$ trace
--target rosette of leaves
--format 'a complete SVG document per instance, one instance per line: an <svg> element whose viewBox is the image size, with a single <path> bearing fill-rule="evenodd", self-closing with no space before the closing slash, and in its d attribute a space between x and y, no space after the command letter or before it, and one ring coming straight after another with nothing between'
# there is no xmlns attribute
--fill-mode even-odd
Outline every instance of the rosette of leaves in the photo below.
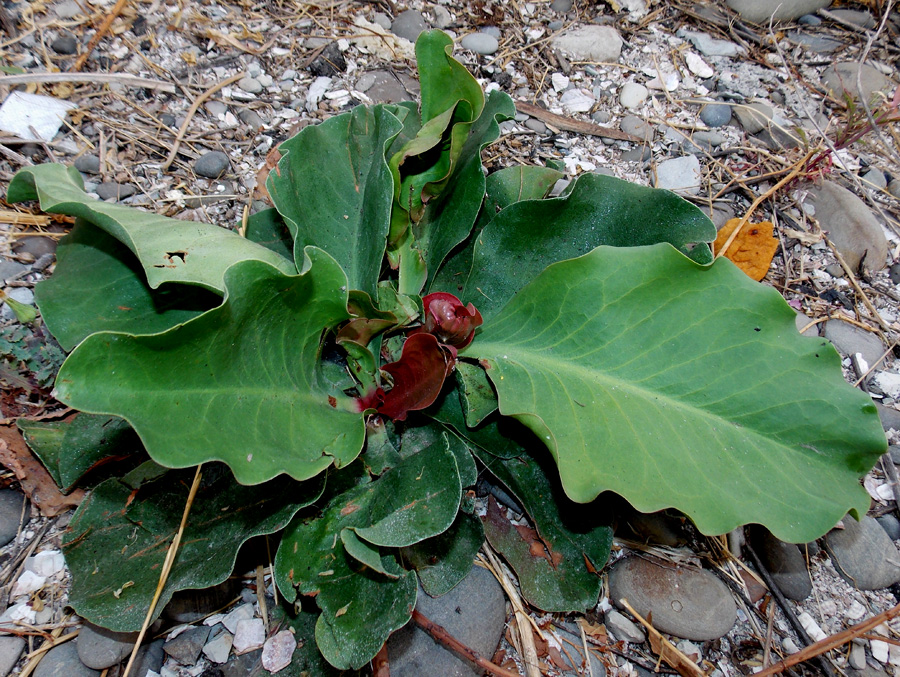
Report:
<svg viewBox="0 0 900 677"><path fill-rule="evenodd" d="M282 158L266 182L274 207L252 217L244 234L90 199L75 171L52 164L22 169L10 183L9 201L38 199L43 210L77 216L73 232L60 242L57 269L35 292L47 325L69 354L55 381L58 399L83 413L106 418L84 422L102 437L105 421L124 420L136 433L153 462L97 486L76 516L65 545L75 580L71 602L80 615L118 630L137 629L155 588L158 566L180 518L191 466L210 468L165 592L213 585L227 576L237 550L249 536L283 531L275 560L275 579L284 597L315 609L314 639L325 660L337 669L359 668L371 659L391 633L409 621L419 585L430 595L446 592L465 576L485 535L519 574L524 597L544 611L584 610L596 603L612 536L600 494L615 491L643 511L678 508L705 533L721 534L748 522L762 523L783 540L808 541L827 531L849 510L864 513L869 502L858 481L886 448L872 401L843 381L838 354L826 341L797 334L793 312L775 291L750 280L727 260L711 261L714 227L696 208L673 194L598 175L580 175L560 197L547 197L562 174L548 167L510 167L485 176L480 155L515 111L509 96L495 90L486 99L476 81L451 55L451 39L433 30L416 42L422 102L358 107L304 130L281 146ZM479 518L472 498L479 467L508 488L534 527L515 526L495 503ZM68 433L56 430L53 460L61 471L97 462L60 463Z"/></svg>

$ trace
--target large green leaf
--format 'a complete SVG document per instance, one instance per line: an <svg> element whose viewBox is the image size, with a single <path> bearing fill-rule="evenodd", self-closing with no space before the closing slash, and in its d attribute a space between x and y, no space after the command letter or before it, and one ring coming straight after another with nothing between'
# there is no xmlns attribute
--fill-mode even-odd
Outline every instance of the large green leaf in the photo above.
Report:
<svg viewBox="0 0 900 677"><path fill-rule="evenodd" d="M135 432L123 419L116 417L79 413L70 419L59 421L31 421L21 418L17 423L27 444L47 469L63 493L68 493L87 472L104 462L133 455L143 449Z"/></svg>
<svg viewBox="0 0 900 677"><path fill-rule="evenodd" d="M715 227L698 208L670 192L636 185L608 176L584 173L577 179L571 192L564 197L547 200L518 202L501 211L483 230L477 239L472 266L462 298L464 302L473 302L486 320L497 312L524 286L550 264L582 255L601 245L628 247L668 242L680 248L692 243L711 242L715 237Z"/></svg>
<svg viewBox="0 0 900 677"><path fill-rule="evenodd" d="M407 546L443 532L453 523L460 502L461 492L455 458L444 439L407 458L374 481L351 487L330 500L320 515L310 519L298 517L286 530L276 556L275 569L276 582L288 600L296 599L296 594L313 595L322 612L316 625L316 639L325 658L337 668L360 667L372 658L390 634L408 621L416 598L415 575L398 568L393 549L380 548L381 568L391 573L388 577L351 556L339 534L348 528L370 543Z"/></svg>
<svg viewBox="0 0 900 677"><path fill-rule="evenodd" d="M347 113L333 117L318 125L307 127L280 146L283 156L276 169L269 174L266 185L273 202L294 236L294 254L299 268L304 247L312 245L325 250L340 263L347 275L350 288L362 290L374 296L385 250L394 191L393 180L385 159L385 153L392 140L402 130L402 123L390 112L394 107L379 105L371 107L360 106Z"/></svg>
<svg viewBox="0 0 900 677"><path fill-rule="evenodd" d="M247 221L245 236L246 238L267 248L289 260L293 260L293 238L287 225L282 217L275 208L268 208L251 215Z"/></svg>
<svg viewBox="0 0 900 677"><path fill-rule="evenodd" d="M124 331L135 334L149 334L161 332L184 322L221 303L221 297L199 286L167 284L151 290L139 261L129 249L106 232L86 221L79 219L71 233L60 241L57 251L57 265L52 276L38 284L35 291L36 299L47 326L65 351L70 351L89 334L100 331Z"/></svg>
<svg viewBox="0 0 900 677"><path fill-rule="evenodd" d="M523 200L541 200L546 198L557 181L564 177L564 173L548 167L518 165L501 169L488 175L485 181L484 203L478 215L474 229L463 246L448 256L430 282L429 291L446 291L457 295L463 291L465 283L471 269L475 242L481 231L496 214L510 205Z"/></svg>
<svg viewBox="0 0 900 677"><path fill-rule="evenodd" d="M469 107L467 121L476 120L481 114L484 103L484 96L480 85L464 66L451 56L453 41L447 34L437 30L429 30L420 34L416 42L416 53L417 65L420 75L422 120L426 122L446 111L459 101L466 101Z"/></svg>
<svg viewBox="0 0 900 677"><path fill-rule="evenodd" d="M169 546L179 528L194 470L167 472L156 466L151 479L142 482L143 468L124 478L107 480L94 489L79 507L64 537L63 550L74 581L68 602L78 614L97 624L118 631L135 631L141 627L158 583L160 571ZM204 465L200 487L193 502L177 556L154 614L158 615L176 590L200 589L221 583L231 574L240 546L254 536L272 533L284 527L298 510L319 498L323 484L319 479L299 484L288 478L280 478L261 486L249 487L237 484L228 468L221 464Z"/></svg>
<svg viewBox="0 0 900 677"><path fill-rule="evenodd" d="M309 247L304 274L288 276L260 261L239 262L226 272L227 295L223 305L164 333L142 337L118 333L96 333L80 344L61 368L57 381L58 399L84 412L121 415L135 428L152 458L169 467L188 467L211 459L228 462L239 481L253 485L285 472L299 481L313 476L333 463L340 468L358 456L364 442L364 424L351 399L340 392L331 393L316 373L322 331L348 318L346 278L338 264L322 250Z"/></svg>
<svg viewBox="0 0 900 677"><path fill-rule="evenodd" d="M629 248L601 247L584 256L550 266L491 320L464 354L486 361L488 373L498 393L501 414L518 418L543 440L556 459L566 493L577 502L589 502L605 489L617 492L645 513L673 506L689 515L703 532L718 535L748 522L763 524L782 540L806 542L829 530L850 508L864 513L870 501L858 481L885 449L885 437L872 400L843 381L837 351L823 339L802 337L795 331L794 314L776 291L753 282L726 259L702 268L666 244Z"/></svg>
<svg viewBox="0 0 900 677"><path fill-rule="evenodd" d="M551 463L540 463L531 453L512 459L501 459L476 450L479 458L516 498L531 518L536 530L511 524L492 500L483 521L486 535L492 546L500 552L516 572L523 595L531 604L543 610L556 612L583 611L596 605L603 584L599 574L609 557L613 533L608 517L599 501L589 506L574 503L563 491Z"/></svg>
<svg viewBox="0 0 900 677"><path fill-rule="evenodd" d="M177 220L126 206L97 201L84 192L81 178L77 171L58 164L46 164L22 168L11 180L7 196L9 203L37 199L43 211L80 217L99 227L127 246L140 260L150 287L155 289L165 282L181 282L198 285L217 292L224 292L224 276L226 269L238 261L257 260L267 263L286 274L297 273L294 264L269 249L250 241L231 231L209 224Z"/></svg>
<svg viewBox="0 0 900 677"><path fill-rule="evenodd" d="M466 577L470 571L475 558L484 541L484 532L480 518L460 511L451 527L443 533L401 550L403 561L415 569L423 590L432 597L437 597L450 591Z"/></svg>

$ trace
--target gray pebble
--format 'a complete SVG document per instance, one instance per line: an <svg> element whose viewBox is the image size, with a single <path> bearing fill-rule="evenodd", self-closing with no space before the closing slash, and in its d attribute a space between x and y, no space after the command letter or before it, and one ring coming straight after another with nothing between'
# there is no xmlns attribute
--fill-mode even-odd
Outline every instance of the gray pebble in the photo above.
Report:
<svg viewBox="0 0 900 677"><path fill-rule="evenodd" d="M627 599L634 609L645 618L652 614L654 626L660 631L690 640L711 640L721 637L730 631L736 619L737 611L733 597L725 584L709 572L692 568L658 564L639 557L629 557L618 561L609 572L610 599L619 607L623 598Z"/></svg>
<svg viewBox="0 0 900 677"><path fill-rule="evenodd" d="M721 103L708 104L701 110L700 115L701 120L708 126L714 128L726 125L730 120L732 116L732 109L730 105Z"/></svg>
<svg viewBox="0 0 900 677"><path fill-rule="evenodd" d="M6 677L16 664L24 648L26 643L24 638L15 636L0 636L0 677Z"/></svg>
<svg viewBox="0 0 900 677"><path fill-rule="evenodd" d="M624 162L646 162L650 160L652 156L652 152L648 145L642 145L642 146L623 152L620 159Z"/></svg>
<svg viewBox="0 0 900 677"><path fill-rule="evenodd" d="M78 44L75 38L69 35L64 35L58 37L51 42L51 49L58 54L63 55L72 55L76 53Z"/></svg>
<svg viewBox="0 0 900 677"><path fill-rule="evenodd" d="M652 125L640 118L634 115L627 115L620 121L620 129L627 133L642 139L648 142L653 136L654 130Z"/></svg>
<svg viewBox="0 0 900 677"><path fill-rule="evenodd" d="M382 12L376 12L373 16L373 22L386 30L391 30L391 21L390 17L386 14Z"/></svg>
<svg viewBox="0 0 900 677"><path fill-rule="evenodd" d="M461 41L462 48L484 55L489 55L495 53L499 47L499 42L495 37L483 32L469 34L463 37Z"/></svg>
<svg viewBox="0 0 900 677"><path fill-rule="evenodd" d="M230 166L230 161L227 155L220 151L211 151L202 155L194 164L194 170L197 175L209 178L218 178L228 170Z"/></svg>
<svg viewBox="0 0 900 677"><path fill-rule="evenodd" d="M390 29L394 34L410 41L415 42L421 32L427 30L428 26L424 16L419 12L415 10L406 10L398 15L391 24Z"/></svg>
<svg viewBox="0 0 900 677"><path fill-rule="evenodd" d="M821 24L822 20L818 17L811 14L807 14L802 16L798 19L798 23L802 25L813 26L817 26Z"/></svg>
<svg viewBox="0 0 900 677"><path fill-rule="evenodd" d="M876 23L875 19L872 14L866 11L841 8L836 8L829 11L838 18L863 28L867 29L871 29L875 27Z"/></svg>
<svg viewBox="0 0 900 677"><path fill-rule="evenodd" d="M70 19L84 13L84 11L78 3L74 0L65 0L65 1L55 6L54 10L57 16L62 19Z"/></svg>
<svg viewBox="0 0 900 677"><path fill-rule="evenodd" d="M165 660L164 645L165 639L159 639L142 646L136 658L132 673L133 677L147 677L148 670L158 674Z"/></svg>
<svg viewBox="0 0 900 677"><path fill-rule="evenodd" d="M769 572L780 590L787 598L797 601L805 600L812 591L812 584L805 560L798 547L794 544L786 543L778 539L767 530L763 528L754 528L751 532L751 538L754 546L763 564Z"/></svg>
<svg viewBox="0 0 900 677"><path fill-rule="evenodd" d="M195 664L208 637L210 632L210 628L206 626L198 626L186 631L165 643L163 648L166 654L170 656L183 665L191 666Z"/></svg>
<svg viewBox="0 0 900 677"><path fill-rule="evenodd" d="M501 36L501 32L499 28L495 26L486 26L480 29L482 30L480 31L495 38L499 41Z"/></svg>
<svg viewBox="0 0 900 677"><path fill-rule="evenodd" d="M896 263L891 265L889 269L889 277L892 283L896 285L900 283L900 263Z"/></svg>
<svg viewBox="0 0 900 677"><path fill-rule="evenodd" d="M115 632L84 621L79 636L76 640L79 658L83 664L88 667L100 670L108 668L119 663L130 654L139 633L129 633Z"/></svg>
<svg viewBox="0 0 900 677"><path fill-rule="evenodd" d="M597 111L591 115L592 121L598 124L606 124L610 121L611 117L610 112L603 110Z"/></svg>
<svg viewBox="0 0 900 677"><path fill-rule="evenodd" d="M83 155L77 158L76 158L73 164L76 169L82 173L95 175L99 173L100 169L100 162L99 157L92 155Z"/></svg>
<svg viewBox="0 0 900 677"><path fill-rule="evenodd" d="M121 200L131 196L136 192L136 188L132 185L128 184L121 184L113 182L105 182L98 185L96 192L99 197L103 200L115 199L116 200Z"/></svg>
<svg viewBox="0 0 900 677"><path fill-rule="evenodd" d="M883 344L877 336L841 320L834 319L826 321L823 336L832 342L842 356L850 356L856 353L860 353L865 361L870 365L874 365L884 352Z"/></svg>
<svg viewBox="0 0 900 677"><path fill-rule="evenodd" d="M263 88L268 88L274 84L274 80L269 74L263 73L256 77L256 79Z"/></svg>
<svg viewBox="0 0 900 677"><path fill-rule="evenodd" d="M670 190L677 193L690 194L698 194L703 176L698 158L694 154L663 161L657 166L655 187Z"/></svg>
<svg viewBox="0 0 900 677"><path fill-rule="evenodd" d="M297 76L297 71L292 69L286 69L282 74L280 78L281 81L293 81Z"/></svg>
<svg viewBox="0 0 900 677"><path fill-rule="evenodd" d="M614 609L610 609L605 615L605 620L607 628L611 631L617 639L632 643L642 643L645 639L645 634L642 628L619 612Z"/></svg>
<svg viewBox="0 0 900 677"><path fill-rule="evenodd" d="M258 94L263 90L263 86L257 79L250 77L244 77L238 81L238 87L244 91L251 94Z"/></svg>
<svg viewBox="0 0 900 677"><path fill-rule="evenodd" d="M219 115L223 115L229 110L226 104L220 101L210 101L205 104L206 110L214 117L218 117Z"/></svg>
<svg viewBox="0 0 900 677"><path fill-rule="evenodd" d="M548 29L553 32L557 31L563 28L565 22L557 20L549 23L548 25Z"/></svg>
<svg viewBox="0 0 900 677"><path fill-rule="evenodd" d="M760 132L768 126L774 114L773 108L765 104L756 102L734 107L733 112L735 116L745 131L749 134L756 134Z"/></svg>
<svg viewBox="0 0 900 677"><path fill-rule="evenodd" d="M564 13L568 12L572 9L573 5L573 0L553 0L550 6L551 10L558 13Z"/></svg>
<svg viewBox="0 0 900 677"><path fill-rule="evenodd" d="M900 199L900 180L894 180L890 181L887 188L889 193L894 197Z"/></svg>
<svg viewBox="0 0 900 677"><path fill-rule="evenodd" d="M176 120L175 116L170 113L164 113L159 116L159 119L162 123L164 125L171 128L175 126Z"/></svg>
<svg viewBox="0 0 900 677"><path fill-rule="evenodd" d="M864 515L859 523L852 517L848 515L842 520L844 528L833 530L826 535L826 545L838 571L848 582L862 590L878 590L886 588L900 580L900 566L897 562L900 557L900 553L881 525L873 518Z"/></svg>
<svg viewBox="0 0 900 677"><path fill-rule="evenodd" d="M541 135L546 134L547 132L547 128L545 124L539 120L532 118L530 118L524 122L524 126L529 129Z"/></svg>
<svg viewBox="0 0 900 677"><path fill-rule="evenodd" d="M258 129L264 126L264 122L257 112L251 109L244 108L239 112L237 117L245 124L254 129Z"/></svg>
<svg viewBox="0 0 900 677"><path fill-rule="evenodd" d="M861 177L863 181L877 188L882 189L887 188L887 181L884 172L876 168L872 168Z"/></svg>
<svg viewBox="0 0 900 677"><path fill-rule="evenodd" d="M10 279L12 279L28 270L28 267L23 264L16 261L0 258L0 283L3 283Z"/></svg>
<svg viewBox="0 0 900 677"><path fill-rule="evenodd" d="M360 92L366 92L376 83L376 75L370 72L369 73L365 73L357 80L355 88Z"/></svg>
<svg viewBox="0 0 900 677"><path fill-rule="evenodd" d="M433 19L432 23L433 27L442 30L446 28L453 22L453 18L449 11L444 7L440 5L435 5L431 8L431 12Z"/></svg>
<svg viewBox="0 0 900 677"><path fill-rule="evenodd" d="M468 576L452 590L439 598L432 598L419 589L416 607L422 614L448 630L454 637L484 656L493 656L505 628L506 610L505 596L493 575L482 567L473 566ZM412 622L392 635L387 643L392 677L419 677L423 675L440 675L448 677L474 677L475 673L469 663L444 650Z"/></svg>
<svg viewBox="0 0 900 677"><path fill-rule="evenodd" d="M900 411L891 407L886 406L876 400L874 403L878 411L879 417L885 430L893 429L899 431L900 431Z"/></svg>
<svg viewBox="0 0 900 677"><path fill-rule="evenodd" d="M888 452L890 455L891 459L896 465L900 465L900 446L894 445L890 445L888 448Z"/></svg>
<svg viewBox="0 0 900 677"><path fill-rule="evenodd" d="M49 650L44 656L33 672L33 677L95 677L101 675L99 671L87 667L79 660L75 641L68 641Z"/></svg>
<svg viewBox="0 0 900 677"><path fill-rule="evenodd" d="M825 271L831 276L836 278L840 278L844 277L844 269L839 263L829 264L830 265L825 266Z"/></svg>
<svg viewBox="0 0 900 677"><path fill-rule="evenodd" d="M887 513L877 518L878 522L888 535L891 540L900 540L900 521L892 513Z"/></svg>

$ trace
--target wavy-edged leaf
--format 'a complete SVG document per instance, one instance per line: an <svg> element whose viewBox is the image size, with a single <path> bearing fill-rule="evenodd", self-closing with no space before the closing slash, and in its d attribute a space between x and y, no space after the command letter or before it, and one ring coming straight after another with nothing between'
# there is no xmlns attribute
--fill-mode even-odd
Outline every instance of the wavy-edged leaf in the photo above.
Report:
<svg viewBox="0 0 900 677"><path fill-rule="evenodd" d="M485 534L492 546L500 552L517 574L523 596L533 605L545 611L583 611L596 605L602 586L599 573L609 558L613 533L603 505L594 504L587 506L575 503L564 494L550 461L540 464L532 454L504 460L476 450L476 455L494 476L502 482L527 512L536 528L513 525L491 499L484 521Z"/></svg>
<svg viewBox="0 0 900 677"><path fill-rule="evenodd" d="M607 489L617 492L643 513L673 507L689 515L704 533L719 534L750 522L763 524L784 541L809 542L831 528L850 508L864 513L870 501L858 481L885 449L884 433L870 398L843 381L838 354L825 339L802 337L795 331L794 314L775 290L756 284L729 262L720 259L712 266L700 267L665 243L647 247L601 247L584 256L550 266L482 328L483 332L465 352L482 360L497 391L502 414L518 418L546 444L556 459L566 493L575 501L588 502Z"/></svg>
<svg viewBox="0 0 900 677"><path fill-rule="evenodd" d="M118 631L139 630L153 598L166 552L179 527L193 476L193 470L167 472L148 481L136 480L143 472L101 483L83 501L64 536L63 549L74 583L68 602L78 614L99 625ZM157 616L176 590L205 588L220 583L231 574L240 545L255 536L273 533L284 527L299 509L314 502L322 492L323 482L317 479L300 484L282 477L262 486L249 487L238 484L227 467L221 464L204 465L201 482L190 513L177 556L157 606Z"/></svg>
<svg viewBox="0 0 900 677"><path fill-rule="evenodd" d="M427 122L450 108L458 101L466 101L469 107L468 120L478 119L484 105L484 95L480 85L464 66L451 56L453 41L448 35L438 30L429 30L420 34L416 42L416 55L417 65L420 75L422 120Z"/></svg>
<svg viewBox="0 0 900 677"><path fill-rule="evenodd" d="M224 274L229 267L238 261L255 260L264 262L287 274L296 274L296 268L292 262L270 250L233 232L214 225L177 220L123 205L102 202L90 197L84 192L81 178L77 171L58 164L45 164L22 168L10 182L7 198L10 203L38 199L43 211L80 217L97 226L127 246L140 260L150 287L155 289L165 282L179 282L198 285L213 291L224 292Z"/></svg>
<svg viewBox="0 0 900 677"><path fill-rule="evenodd" d="M226 461L240 482L254 485L284 472L299 480L312 477L333 463L342 468L359 454L365 437L362 417L352 412L353 400L339 392L331 393L318 377L317 366L322 331L348 318L346 279L339 265L324 251L309 247L304 274L288 276L259 261L237 263L226 274L227 295L223 305L166 332L148 336L108 333L93 334L79 346L62 366L57 381L58 398L83 412L121 415L135 428L152 458L169 467L185 467L211 460Z"/></svg>
<svg viewBox="0 0 900 677"><path fill-rule="evenodd" d="M88 471L107 461L130 456L142 450L140 440L127 422L119 417L79 413L62 421L31 421L21 418L17 423L27 444L51 475L63 493L69 493Z"/></svg>
<svg viewBox="0 0 900 677"><path fill-rule="evenodd" d="M409 457L374 481L351 487L333 497L317 517L297 518L287 527L276 556L275 577L277 585L290 602L298 595L313 595L322 612L316 625L316 639L325 658L337 668L360 667L373 657L390 634L409 620L416 596L415 576L412 572L400 573L398 578L386 577L361 564L347 553L343 541L335 535L346 529L353 529L362 539L388 542L393 545L410 545L445 531L452 523L458 509L461 492L459 484L448 480L457 475L455 459L444 439ZM400 572L390 551L381 550L382 564L388 571Z"/></svg>
<svg viewBox="0 0 900 677"><path fill-rule="evenodd" d="M477 217L475 226L463 246L448 256L430 282L429 291L449 291L456 294L462 291L471 268L475 242L482 229L503 209L514 203L525 200L541 200L546 198L557 181L565 176L563 172L547 167L520 165L501 169L486 176L484 203Z"/></svg>
<svg viewBox="0 0 900 677"><path fill-rule="evenodd" d="M273 202L294 236L294 254L299 268L305 246L315 246L326 251L340 263L346 273L350 287L374 295L385 250L394 192L393 180L385 159L385 152L403 124L393 115L391 106L377 105L372 107L361 106L316 125L307 127L280 146L283 156L266 181L266 186Z"/></svg>
<svg viewBox="0 0 900 677"><path fill-rule="evenodd" d="M64 350L69 351L90 334L100 331L121 331L137 334L157 333L187 321L221 303L221 296L198 286L167 284L151 290L139 261L129 249L103 230L80 218L70 234L61 239L57 251L57 264L52 276L38 284L35 291L36 300L47 326Z"/></svg>
<svg viewBox="0 0 900 677"><path fill-rule="evenodd" d="M495 314L525 285L550 264L583 255L598 246L630 247L668 242L680 248L692 243L705 243L715 239L715 226L697 207L668 191L636 185L608 176L584 173L577 179L571 192L563 197L547 200L518 202L501 211L479 234L475 247L472 267L465 286L463 301L474 302L486 319Z"/></svg>
<svg viewBox="0 0 900 677"><path fill-rule="evenodd" d="M403 549L402 554L403 560L415 569L422 587L427 594L433 597L438 597L450 591L466 577L471 570L473 562L484 541L484 532L481 521L477 516L459 512L452 526L444 533Z"/></svg>
<svg viewBox="0 0 900 677"><path fill-rule="evenodd" d="M443 426L433 421L428 421L427 425L407 425L403 432L400 453L401 457L405 458L441 441L449 444L449 448L456 458L462 488L471 487L477 482L478 476L477 466L467 445L462 438L455 434L448 434Z"/></svg>
<svg viewBox="0 0 900 677"><path fill-rule="evenodd" d="M275 208L268 208L251 215L247 221L245 237L250 240L265 247L289 260L293 260L293 238L288 227L281 216Z"/></svg>

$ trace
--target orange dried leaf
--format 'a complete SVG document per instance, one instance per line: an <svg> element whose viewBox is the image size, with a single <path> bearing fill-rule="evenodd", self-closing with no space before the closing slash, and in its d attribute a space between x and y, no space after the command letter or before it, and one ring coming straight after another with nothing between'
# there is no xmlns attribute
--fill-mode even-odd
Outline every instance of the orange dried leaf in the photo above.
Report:
<svg viewBox="0 0 900 677"><path fill-rule="evenodd" d="M778 246L778 242L774 237L774 225L770 222L766 221L758 223L746 223L732 243L725 252L724 256L733 262L750 277L757 281L761 281L765 277ZM737 218L728 220L718 233L714 246L716 252L720 251L741 220Z"/></svg>

